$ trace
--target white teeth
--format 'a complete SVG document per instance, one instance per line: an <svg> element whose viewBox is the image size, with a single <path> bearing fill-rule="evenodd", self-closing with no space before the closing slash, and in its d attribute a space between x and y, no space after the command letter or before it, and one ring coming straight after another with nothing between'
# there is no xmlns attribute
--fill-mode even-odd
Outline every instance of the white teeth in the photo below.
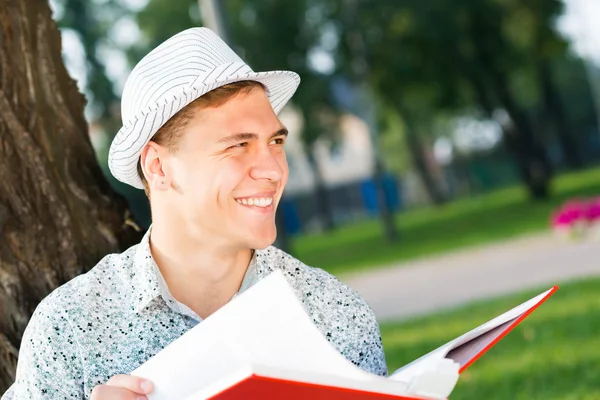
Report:
<svg viewBox="0 0 600 400"><path fill-rule="evenodd" d="M270 206L273 202L273 198L269 197L270 198L251 198L237 199L236 201L241 204L259 207L266 207Z"/></svg>

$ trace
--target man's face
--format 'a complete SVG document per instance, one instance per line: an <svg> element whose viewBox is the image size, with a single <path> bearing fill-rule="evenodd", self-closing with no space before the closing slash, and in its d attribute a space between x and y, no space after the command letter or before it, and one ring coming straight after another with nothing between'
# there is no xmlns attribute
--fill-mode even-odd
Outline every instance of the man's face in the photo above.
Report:
<svg viewBox="0 0 600 400"><path fill-rule="evenodd" d="M189 122L176 152L169 155L162 166L172 182L172 188L166 193L171 212L178 214L185 225L201 236L220 245L260 249L271 245L276 237L275 212L288 178L288 167L283 146L288 133L275 114L264 90L254 89L249 93L240 93L221 106L197 111L195 117Z"/></svg>

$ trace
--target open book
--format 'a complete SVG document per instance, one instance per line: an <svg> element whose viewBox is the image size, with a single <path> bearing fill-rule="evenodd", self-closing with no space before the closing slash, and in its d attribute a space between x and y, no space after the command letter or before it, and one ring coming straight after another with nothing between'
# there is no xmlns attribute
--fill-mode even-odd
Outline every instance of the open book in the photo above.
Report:
<svg viewBox="0 0 600 400"><path fill-rule="evenodd" d="M396 371L388 377L381 377L362 370L343 357L327 340L313 323L281 272L275 271L235 298L200 324L190 330L131 373L152 380L156 389L148 396L149 400L185 399L189 400L200 399L276 398L299 399L444 399L451 393L459 378L459 374L484 353L558 289L555 287L480 326Z"/></svg>

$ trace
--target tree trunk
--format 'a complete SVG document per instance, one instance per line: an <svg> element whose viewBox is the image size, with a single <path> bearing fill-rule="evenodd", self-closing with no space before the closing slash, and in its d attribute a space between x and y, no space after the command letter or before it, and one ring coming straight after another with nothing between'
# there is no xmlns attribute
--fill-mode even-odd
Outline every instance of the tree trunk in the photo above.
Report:
<svg viewBox="0 0 600 400"><path fill-rule="evenodd" d="M497 95L502 105L509 115L514 125L514 130L508 134L505 138L509 146L517 156L518 166L521 174L529 190L530 194L533 199L543 199L549 197L549 185L552 174L552 168L545 149L536 139L532 126L526 115L519 107L508 87L508 81L504 75L495 71L490 71L492 78L492 84Z"/></svg>
<svg viewBox="0 0 600 400"><path fill-rule="evenodd" d="M309 147L307 153L307 157L310 164L315 175L315 199L317 208L317 212L324 231L329 231L333 230L335 226L334 222L332 209L327 191L318 165L313 153L312 147Z"/></svg>
<svg viewBox="0 0 600 400"><path fill-rule="evenodd" d="M467 29L468 39L472 44L474 60L466 61L467 67L476 73L466 75L469 80L476 83L474 87L476 92L481 92L482 85L491 92L510 117L513 126L505 130L504 140L515 156L520 174L529 191L530 195L533 199L541 199L549 197L549 186L553 171L546 150L537 139L533 128L528 117L515 98L509 87L509 80L504 67L499 66L496 58L499 53L486 41L483 33L488 30L489 16L484 13L477 7L473 7L467 23ZM497 47L506 46L502 37L498 35L495 42ZM476 69L474 63L478 64Z"/></svg>
<svg viewBox="0 0 600 400"><path fill-rule="evenodd" d="M0 199L0 392L4 392L13 380L22 334L35 307L53 289L93 266L102 257L108 253L122 250L139 240L140 234L133 223L125 200L113 191L99 168L88 134L83 112L84 99L64 67L61 54L61 38L46 0L0 0L0 176L2 185Z"/></svg>
<svg viewBox="0 0 600 400"><path fill-rule="evenodd" d="M435 205L440 205L446 202L447 198L441 189L440 186L431 172L423 150L421 142L417 134L417 128L410 115L410 111L404 106L398 98L392 104L394 105L402 117L406 126L405 139L411 154L415 168L420 177L431 200Z"/></svg>
<svg viewBox="0 0 600 400"><path fill-rule="evenodd" d="M513 155L521 178L528 188L530 195L534 198L545 198L548 194L548 183L549 177L545 175L538 177L540 169L531 153L532 149L524 144L525 139L516 126L503 126L503 140L506 145ZM466 63L463 63L468 80L473 90L478 103L489 118L493 118L494 108L491 97L482 77L472 68L466 67ZM504 86L505 96L510 107L513 103L512 98ZM540 155L545 160L541 165L549 165L545 152ZM544 170L549 167L543 167ZM513 116L515 111L513 108Z"/></svg>
<svg viewBox="0 0 600 400"><path fill-rule="evenodd" d="M538 61L538 72L544 107L544 115L549 120L554 122L554 128L560 143L566 164L571 168L578 169L582 167L583 163L577 147L575 135L570 133L564 108L560 100L560 95L554 84L549 63L545 60Z"/></svg>
<svg viewBox="0 0 600 400"><path fill-rule="evenodd" d="M494 94L499 103L509 115L513 125L509 128L504 127L504 141L515 157L519 173L533 199L543 199L549 197L549 187L552 174L552 170L548 156L544 147L538 142L533 128L526 114L519 106L509 88L509 82L506 73L497 68L493 59L495 52L482 42L477 29L472 21L469 32L477 61L480 65L476 69L470 61L463 60L463 68L468 69L467 78L471 84L480 103L488 113L494 111L489 109L492 105L488 90ZM481 22L475 15L473 21ZM479 74L482 69L485 78Z"/></svg>
<svg viewBox="0 0 600 400"><path fill-rule="evenodd" d="M394 215L391 202L385 191L384 182L384 169L380 157L376 157L374 178L377 190L378 203L382 222L384 228L385 236L388 242L394 242L397 240L398 236Z"/></svg>

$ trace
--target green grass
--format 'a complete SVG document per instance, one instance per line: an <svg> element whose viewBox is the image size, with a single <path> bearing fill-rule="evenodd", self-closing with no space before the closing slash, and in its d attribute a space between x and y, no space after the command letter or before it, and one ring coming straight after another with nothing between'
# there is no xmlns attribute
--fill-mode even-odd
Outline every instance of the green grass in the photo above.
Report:
<svg viewBox="0 0 600 400"><path fill-rule="evenodd" d="M495 191L491 193L453 202L438 208L430 207L411 210L399 214L396 221L400 237L396 243L388 243L384 238L380 220L372 220L340 228L331 233L310 235L299 237L292 242L292 254L307 264L325 269L334 274L340 274L352 271L420 257L509 238L548 229L551 212L564 201L574 196L589 196L600 195L600 167L580 172L565 174L554 179L553 194L549 200L537 202L530 201L524 188L513 187Z"/></svg>
<svg viewBox="0 0 600 400"><path fill-rule="evenodd" d="M600 278L564 284L555 294L464 372L449 400L473 399L582 400L600 399ZM424 317L397 324L389 324L380 326L390 374L400 367L543 291L545 288L473 305L440 315Z"/></svg>

